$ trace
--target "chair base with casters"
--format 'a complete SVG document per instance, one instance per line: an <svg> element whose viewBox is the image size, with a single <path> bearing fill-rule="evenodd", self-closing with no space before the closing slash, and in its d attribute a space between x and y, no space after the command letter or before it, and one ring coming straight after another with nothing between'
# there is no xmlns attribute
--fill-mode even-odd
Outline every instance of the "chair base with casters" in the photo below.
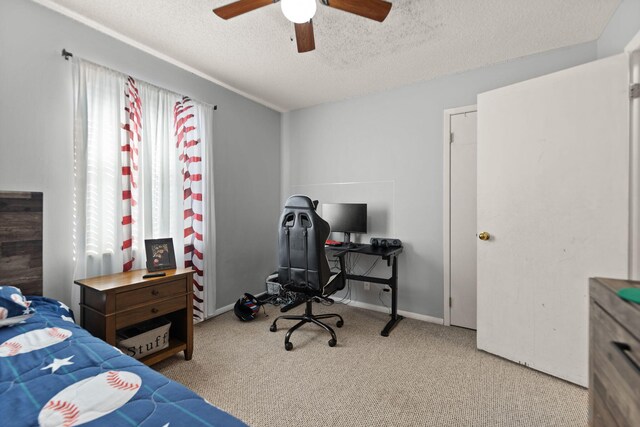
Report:
<svg viewBox="0 0 640 427"><path fill-rule="evenodd" d="M306 300L306 306L305 313L301 315L283 315L276 318L270 327L271 332L277 332L277 321L281 319L288 320L299 320L299 322L289 329L286 334L284 344L285 350L289 351L294 347L290 340L292 333L306 323L312 323L324 329L331 334L331 338L328 342L329 347L335 347L337 343L337 338L333 329L329 326L321 321L321 319L326 319L335 317L339 319L336 323L337 328L341 328L344 323L343 317L336 313L314 315L312 312L313 297Z"/></svg>

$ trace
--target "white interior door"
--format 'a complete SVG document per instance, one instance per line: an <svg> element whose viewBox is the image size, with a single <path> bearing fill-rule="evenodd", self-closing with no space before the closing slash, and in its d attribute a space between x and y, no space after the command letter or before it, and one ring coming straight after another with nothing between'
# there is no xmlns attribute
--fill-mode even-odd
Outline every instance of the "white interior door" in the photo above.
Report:
<svg viewBox="0 0 640 427"><path fill-rule="evenodd" d="M640 280L640 262L639 258L640 250L640 149L640 97L635 97L631 102L630 124L631 134L631 147L630 151L631 165L630 192L631 196L630 205L631 209L630 228L630 279L635 280ZM639 49L630 54L630 82L633 84L640 84L640 46ZM637 36L640 40L640 31Z"/></svg>
<svg viewBox="0 0 640 427"><path fill-rule="evenodd" d="M476 204L477 196L476 192L477 128L477 111L469 111L461 113L450 115L450 131L452 136L450 142L450 309L450 324L476 330L476 265L477 261L476 246Z"/></svg>
<svg viewBox="0 0 640 427"><path fill-rule="evenodd" d="M482 94L478 98L478 231L488 231L492 237L486 241L478 241L478 348L584 386L588 380L588 278L592 276L628 277L629 219L629 64L627 54L616 56Z"/></svg>

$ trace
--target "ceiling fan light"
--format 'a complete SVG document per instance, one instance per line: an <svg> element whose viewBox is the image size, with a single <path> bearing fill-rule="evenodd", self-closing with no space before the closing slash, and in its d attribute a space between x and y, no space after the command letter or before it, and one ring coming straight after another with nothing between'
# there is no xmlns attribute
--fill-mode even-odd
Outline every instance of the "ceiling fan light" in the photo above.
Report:
<svg viewBox="0 0 640 427"><path fill-rule="evenodd" d="M281 5L282 11L285 17L292 22L300 24L308 22L315 14L317 7L316 0L281 0Z"/></svg>

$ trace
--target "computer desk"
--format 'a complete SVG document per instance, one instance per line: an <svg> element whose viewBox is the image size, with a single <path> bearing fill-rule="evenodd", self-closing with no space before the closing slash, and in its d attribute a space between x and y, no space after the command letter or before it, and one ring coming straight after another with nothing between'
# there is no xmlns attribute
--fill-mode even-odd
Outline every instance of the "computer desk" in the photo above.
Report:
<svg viewBox="0 0 640 427"><path fill-rule="evenodd" d="M382 278L371 276L348 274L345 275L346 279L351 280L376 283L386 285L391 289L392 301L391 318L381 332L382 336L388 337L391 331L404 317L397 314L398 271L397 264L398 255L403 251L403 247L390 247L372 246L368 244L357 244L348 248L346 245L342 246L326 246L327 250L333 252L344 252L376 256L380 257L387 262L387 266L391 266L392 272L391 277L387 278Z"/></svg>

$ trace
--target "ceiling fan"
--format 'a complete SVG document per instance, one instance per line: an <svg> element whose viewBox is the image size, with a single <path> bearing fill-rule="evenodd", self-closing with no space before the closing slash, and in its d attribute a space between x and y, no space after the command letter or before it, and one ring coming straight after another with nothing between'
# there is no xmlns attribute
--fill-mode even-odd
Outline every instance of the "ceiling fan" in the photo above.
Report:
<svg viewBox="0 0 640 427"><path fill-rule="evenodd" d="M220 17L226 20L280 1L283 13L287 19L294 22L298 52L308 52L315 49L315 42L312 22L312 18L316 11L316 0L239 0L217 8L212 11ZM384 21L392 7L392 3L382 0L320 0L323 5L351 13L380 22Z"/></svg>

